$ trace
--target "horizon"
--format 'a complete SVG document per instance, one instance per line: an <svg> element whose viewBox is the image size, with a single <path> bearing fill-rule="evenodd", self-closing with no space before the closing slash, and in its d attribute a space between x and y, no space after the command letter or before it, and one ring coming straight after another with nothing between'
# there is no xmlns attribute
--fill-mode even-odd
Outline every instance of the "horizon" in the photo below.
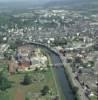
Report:
<svg viewBox="0 0 98 100"><path fill-rule="evenodd" d="M36 0L37 1L33 0L13 0L15 1L11 0L0 0L0 2L31 2L36 3L47 2L58 1L69 1L67 0L41 0L42 1L40 2L40 0Z"/></svg>

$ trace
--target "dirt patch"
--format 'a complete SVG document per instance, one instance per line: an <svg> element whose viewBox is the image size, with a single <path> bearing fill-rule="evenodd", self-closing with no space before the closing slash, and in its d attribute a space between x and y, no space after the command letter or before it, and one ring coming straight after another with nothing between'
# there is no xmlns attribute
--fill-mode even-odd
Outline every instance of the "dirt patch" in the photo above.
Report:
<svg viewBox="0 0 98 100"><path fill-rule="evenodd" d="M24 100L24 96L23 92L19 89L17 89L15 96L15 100Z"/></svg>

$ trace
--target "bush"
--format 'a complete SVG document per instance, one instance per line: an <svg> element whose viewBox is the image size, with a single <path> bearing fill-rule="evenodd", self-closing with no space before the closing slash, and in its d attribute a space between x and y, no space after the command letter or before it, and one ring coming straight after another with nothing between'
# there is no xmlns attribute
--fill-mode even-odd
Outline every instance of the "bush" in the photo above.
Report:
<svg viewBox="0 0 98 100"><path fill-rule="evenodd" d="M75 94L76 95L78 91L78 87L72 87L73 94Z"/></svg>
<svg viewBox="0 0 98 100"><path fill-rule="evenodd" d="M5 90L11 87L11 82L9 81L7 76L6 73L2 72L0 74L0 90L4 91Z"/></svg>
<svg viewBox="0 0 98 100"><path fill-rule="evenodd" d="M28 74L27 73L24 77L24 79L22 83L24 85L28 85L32 83L32 80L30 75Z"/></svg>
<svg viewBox="0 0 98 100"><path fill-rule="evenodd" d="M41 95L44 96L49 92L49 87L48 86L44 86L42 90L41 91Z"/></svg>

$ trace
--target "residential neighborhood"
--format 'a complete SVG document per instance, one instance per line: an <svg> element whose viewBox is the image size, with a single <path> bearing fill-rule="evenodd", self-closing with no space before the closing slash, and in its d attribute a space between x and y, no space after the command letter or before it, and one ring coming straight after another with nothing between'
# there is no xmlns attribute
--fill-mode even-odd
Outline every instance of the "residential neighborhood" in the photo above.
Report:
<svg viewBox="0 0 98 100"><path fill-rule="evenodd" d="M29 2L34 1L22 1L17 1L16 4L10 1L12 3L7 3L7 6L5 7L0 6L0 100L98 100L98 5L97 7L98 1L78 0L80 1L74 0L67 0L67 2L63 0L43 1L44 3L38 5L32 6ZM6 5L6 3L1 3L0 0L0 5ZM17 6L16 7L17 3L21 5L21 7Z"/></svg>

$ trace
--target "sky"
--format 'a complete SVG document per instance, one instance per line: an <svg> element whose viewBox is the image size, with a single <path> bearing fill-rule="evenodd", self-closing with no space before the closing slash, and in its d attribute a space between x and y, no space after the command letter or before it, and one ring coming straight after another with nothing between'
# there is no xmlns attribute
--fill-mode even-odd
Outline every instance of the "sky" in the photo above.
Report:
<svg viewBox="0 0 98 100"><path fill-rule="evenodd" d="M4 3L8 2L6 3L15 2L26 2L36 4L41 4L46 3L52 1L62 1L60 0L0 0L0 2L6 2Z"/></svg>
<svg viewBox="0 0 98 100"><path fill-rule="evenodd" d="M16 2L20 3L18 2L27 2L35 5L39 4L37 5L41 4L44 4L48 2L59 1L63 1L61 0L0 0L0 2L7 3Z"/></svg>
<svg viewBox="0 0 98 100"><path fill-rule="evenodd" d="M21 2L22 1L35 2L35 3L38 2L44 2L53 1L55 0L0 0L0 1L5 2L12 2L16 1L14 2L19 1ZM59 1L60 1L61 0L59 0Z"/></svg>

